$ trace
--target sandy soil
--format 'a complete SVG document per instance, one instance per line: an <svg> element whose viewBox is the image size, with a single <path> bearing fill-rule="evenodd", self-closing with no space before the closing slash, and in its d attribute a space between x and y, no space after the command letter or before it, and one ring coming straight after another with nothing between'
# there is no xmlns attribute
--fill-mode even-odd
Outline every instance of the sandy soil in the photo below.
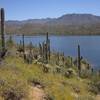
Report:
<svg viewBox="0 0 100 100"><path fill-rule="evenodd" d="M39 86L35 86L31 87L30 95L31 99L32 100L47 100L45 98L46 96L43 89Z"/></svg>
<svg viewBox="0 0 100 100"><path fill-rule="evenodd" d="M97 95L95 100L100 100L100 94L98 95Z"/></svg>

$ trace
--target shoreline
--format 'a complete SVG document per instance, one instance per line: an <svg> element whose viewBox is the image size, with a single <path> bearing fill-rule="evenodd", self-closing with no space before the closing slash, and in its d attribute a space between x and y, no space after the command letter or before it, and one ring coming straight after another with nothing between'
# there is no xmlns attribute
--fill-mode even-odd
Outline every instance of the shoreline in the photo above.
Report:
<svg viewBox="0 0 100 100"><path fill-rule="evenodd" d="M68 37L72 36L76 37L74 36L100 36L100 35L96 34L86 34L88 35L84 34L79 35L81 34L73 34L75 35L71 34L53 34L49 33L49 36L70 36ZM26 36L45 36L46 33L42 34L23 34ZM9 36L10 35L22 36L22 34L7 34L7 33L5 34Z"/></svg>

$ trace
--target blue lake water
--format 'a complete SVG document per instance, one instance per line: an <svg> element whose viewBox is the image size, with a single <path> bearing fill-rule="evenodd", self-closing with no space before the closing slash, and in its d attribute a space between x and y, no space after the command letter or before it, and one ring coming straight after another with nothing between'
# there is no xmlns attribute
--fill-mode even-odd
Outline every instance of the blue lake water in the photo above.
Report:
<svg viewBox="0 0 100 100"><path fill-rule="evenodd" d="M100 36L50 36L49 39L50 37L51 45L51 49L54 51L64 52L66 56L71 56L75 58L76 56L77 58L77 45L79 44L81 48L81 56L83 56L93 67L98 68L100 69ZM31 42L35 45L39 46L38 45L38 44L43 42L44 40L45 42L45 36L25 36L25 43L27 44ZM13 38L17 43L21 42L19 41L22 40L22 36L14 36Z"/></svg>

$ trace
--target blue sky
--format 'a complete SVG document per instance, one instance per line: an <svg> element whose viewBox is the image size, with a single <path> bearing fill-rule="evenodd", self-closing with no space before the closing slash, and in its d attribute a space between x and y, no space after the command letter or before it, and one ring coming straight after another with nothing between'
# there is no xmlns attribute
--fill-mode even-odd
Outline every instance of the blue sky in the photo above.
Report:
<svg viewBox="0 0 100 100"><path fill-rule="evenodd" d="M5 8L6 16L6 20L22 20L29 19L42 18L46 18L48 17L53 18L58 17L64 14L75 13L88 13L98 15L100 15L100 0L0 0L0 9L1 7Z"/></svg>

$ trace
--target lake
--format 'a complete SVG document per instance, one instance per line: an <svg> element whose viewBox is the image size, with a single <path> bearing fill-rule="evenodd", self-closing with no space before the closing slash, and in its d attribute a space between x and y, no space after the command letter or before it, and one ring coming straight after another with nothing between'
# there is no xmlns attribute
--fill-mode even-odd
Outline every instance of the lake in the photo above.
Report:
<svg viewBox="0 0 100 100"><path fill-rule="evenodd" d="M83 56L91 65L97 69L100 69L100 36L50 36L49 39L50 37L51 45L51 50L54 51L64 52L66 56L71 56L75 58L77 57L77 48L78 44L80 45L81 49L81 56ZM45 40L45 36L25 36L25 43L27 44L31 42L35 45L37 45ZM18 44L22 38L22 36L13 36L14 42L15 40Z"/></svg>

